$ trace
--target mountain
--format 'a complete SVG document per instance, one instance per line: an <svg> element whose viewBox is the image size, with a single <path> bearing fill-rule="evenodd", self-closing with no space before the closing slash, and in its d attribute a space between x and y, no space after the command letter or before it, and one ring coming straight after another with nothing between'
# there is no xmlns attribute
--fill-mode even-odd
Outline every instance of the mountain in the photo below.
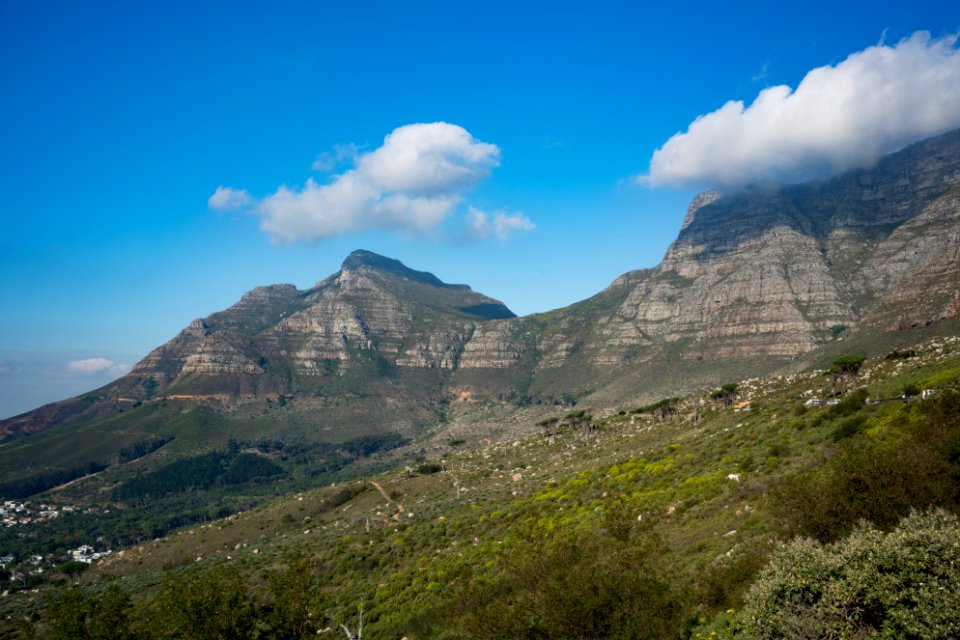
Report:
<svg viewBox="0 0 960 640"><path fill-rule="evenodd" d="M631 385L649 383L649 369L634 376L632 369L671 360L669 369L682 368L701 382L718 381L717 370L730 376L769 371L839 338L926 326L958 315L960 299L960 130L915 144L883 159L877 166L823 181L778 188L755 188L728 195L710 191L693 199L678 237L656 268L627 273L595 297L551 314L551 329L543 334L541 367L594 368L592 392L610 381L626 381ZM616 394L628 391L620 384Z"/></svg>
<svg viewBox="0 0 960 640"><path fill-rule="evenodd" d="M756 187L729 194L706 192L692 202L678 237L657 267L626 273L594 297L558 310L517 319L501 302L368 251L352 252L338 272L303 292L288 284L255 288L229 309L196 321L136 365L128 376L94 392L0 422L0 435L11 436L54 428L66 432L81 425L112 424L97 433L154 434L161 426L143 427L147 415L160 422L195 407L205 407L231 428L206 432L221 438L294 433L331 439L394 431L416 437L440 433L446 420L463 421L481 408L583 402L602 408L629 399L650 399L775 370L849 344L878 348L896 341L900 332L956 319L960 304L960 137L960 130L918 143L885 158L876 166L827 180L785 187ZM285 407L266 427L261 414Z"/></svg>
<svg viewBox="0 0 960 640"><path fill-rule="evenodd" d="M516 317L503 303L473 291L468 286L446 284L430 273L415 271L394 260L366 251L355 251L344 261L340 271L303 292L288 284L254 288L228 309L197 320L136 364L127 376L91 393L0 422L0 435L41 431L54 426L83 424L117 417L122 412L169 402L237 407L246 404L283 403L296 398L303 413L297 423L316 421L310 413L323 412L324 422L353 420L361 423L376 419L408 425L437 419L437 407L423 408L418 398L433 406L440 397L435 388L446 371L483 362L483 354L464 358L463 345L471 340L478 326L491 320Z"/></svg>

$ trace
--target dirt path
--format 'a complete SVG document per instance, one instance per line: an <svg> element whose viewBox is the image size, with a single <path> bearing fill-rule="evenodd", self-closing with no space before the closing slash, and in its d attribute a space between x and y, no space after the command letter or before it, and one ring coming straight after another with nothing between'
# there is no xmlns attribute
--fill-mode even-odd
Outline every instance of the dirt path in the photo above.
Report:
<svg viewBox="0 0 960 640"><path fill-rule="evenodd" d="M390 503L396 505L397 509L397 513L392 516L395 521L401 521L401 515L405 510L402 504L392 499L384 490L379 483L370 480L370 484Z"/></svg>
<svg viewBox="0 0 960 640"><path fill-rule="evenodd" d="M57 492L67 488L83 480L91 478L98 476L101 472L95 472L95 473L82 476L69 481L65 483L51 488L46 491Z"/></svg>

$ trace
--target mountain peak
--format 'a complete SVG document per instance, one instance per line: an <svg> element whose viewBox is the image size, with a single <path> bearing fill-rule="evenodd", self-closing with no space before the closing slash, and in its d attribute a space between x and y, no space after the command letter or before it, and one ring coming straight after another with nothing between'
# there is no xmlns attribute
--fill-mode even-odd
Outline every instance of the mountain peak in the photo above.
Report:
<svg viewBox="0 0 960 640"><path fill-rule="evenodd" d="M342 265L342 271L357 271L365 269L369 269L385 273L432 286L445 288L470 289L468 285L450 284L445 283L433 274L428 272L411 269L398 260L386 257L367 250L355 250L345 259Z"/></svg>

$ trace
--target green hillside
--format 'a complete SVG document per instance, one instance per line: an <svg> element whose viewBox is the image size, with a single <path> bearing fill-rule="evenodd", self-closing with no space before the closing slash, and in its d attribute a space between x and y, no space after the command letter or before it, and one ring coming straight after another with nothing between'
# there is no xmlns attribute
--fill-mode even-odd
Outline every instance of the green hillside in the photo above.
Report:
<svg viewBox="0 0 960 640"><path fill-rule="evenodd" d="M17 582L6 572L5 637L14 637L18 626L41 637L345 637L361 624L367 638L566 638L787 637L823 637L843 628L835 637L956 637L958 564L950 564L956 519L931 507L960 508L960 338L943 338L866 360L857 371L812 371L774 378L744 380L719 390L596 416L587 407L559 408L527 426L536 434L472 449L458 440L390 462L387 453L404 441L346 443L332 453L344 461L350 452L361 465L333 485L312 489L305 478L298 491L267 501L277 476L294 468L274 452L259 452L275 466L261 466L235 445L218 452L209 485L167 494L156 488L157 499L206 508L206 516L155 540L147 531L140 542L98 561L78 577L65 565L40 580ZM123 511L123 481L102 487L102 504ZM362 465L383 455L384 471L361 477ZM845 600L832 593L865 584L878 585ZM210 496L224 498L226 518L210 512ZM796 557L808 558L805 576L787 571ZM58 530L38 525L31 534L36 542ZM886 583L854 570L887 571ZM132 635L95 635L107 619L112 632ZM798 536L820 541L803 543L779 546ZM883 567L862 559L883 556ZM921 511L897 528L913 508ZM862 520L877 529L857 528Z"/></svg>

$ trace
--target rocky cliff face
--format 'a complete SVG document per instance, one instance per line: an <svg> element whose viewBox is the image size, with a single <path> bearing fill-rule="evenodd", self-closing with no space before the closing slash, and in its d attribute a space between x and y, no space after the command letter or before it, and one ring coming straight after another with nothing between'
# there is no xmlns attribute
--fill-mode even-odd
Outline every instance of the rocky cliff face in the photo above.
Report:
<svg viewBox="0 0 960 640"><path fill-rule="evenodd" d="M368 366L373 357L383 366L453 370L463 366L503 366L507 363L487 361L481 337L475 335L479 325L514 316L501 302L474 292L465 285L448 285L429 273L415 271L394 260L365 251L356 251L346 259L340 271L306 291L298 291L291 285L255 288L229 309L204 320L196 320L169 343L157 349L135 366L131 376L151 377L163 386L190 383L198 376L265 375L280 372L285 376L322 376L339 367ZM461 362L470 343L470 354Z"/></svg>
<svg viewBox="0 0 960 640"><path fill-rule="evenodd" d="M399 405L428 388L437 398L453 387L476 398L479 386L492 398L586 396L605 387L671 393L665 370L684 371L683 384L715 383L718 376L736 377L744 363L768 371L843 334L861 329L889 331L934 323L960 312L960 131L913 145L882 160L876 167L821 182L724 194L709 191L693 200L678 236L657 268L627 273L591 299L544 314L517 319L501 302L370 252L354 251L339 271L305 292L285 284L254 289L229 309L193 323L138 363L129 376L98 392L97 401L164 397L247 397L367 395ZM67 411L62 407L35 412L42 424L57 423ZM2 428L37 428L27 414ZM409 377L419 370L433 377ZM348 392L341 380L353 379Z"/></svg>
<svg viewBox="0 0 960 640"><path fill-rule="evenodd" d="M679 235L657 269L626 274L593 299L566 309L559 331L579 337L581 361L609 367L651 360L672 344L682 346L679 356L686 359L759 358L783 361L810 351L843 331L866 327L889 330L932 323L957 314L960 306L960 131L916 144L883 160L873 169L854 172L831 180L783 188L757 189L730 195L709 192L694 199ZM554 349L549 357L557 366L571 361L561 349Z"/></svg>

